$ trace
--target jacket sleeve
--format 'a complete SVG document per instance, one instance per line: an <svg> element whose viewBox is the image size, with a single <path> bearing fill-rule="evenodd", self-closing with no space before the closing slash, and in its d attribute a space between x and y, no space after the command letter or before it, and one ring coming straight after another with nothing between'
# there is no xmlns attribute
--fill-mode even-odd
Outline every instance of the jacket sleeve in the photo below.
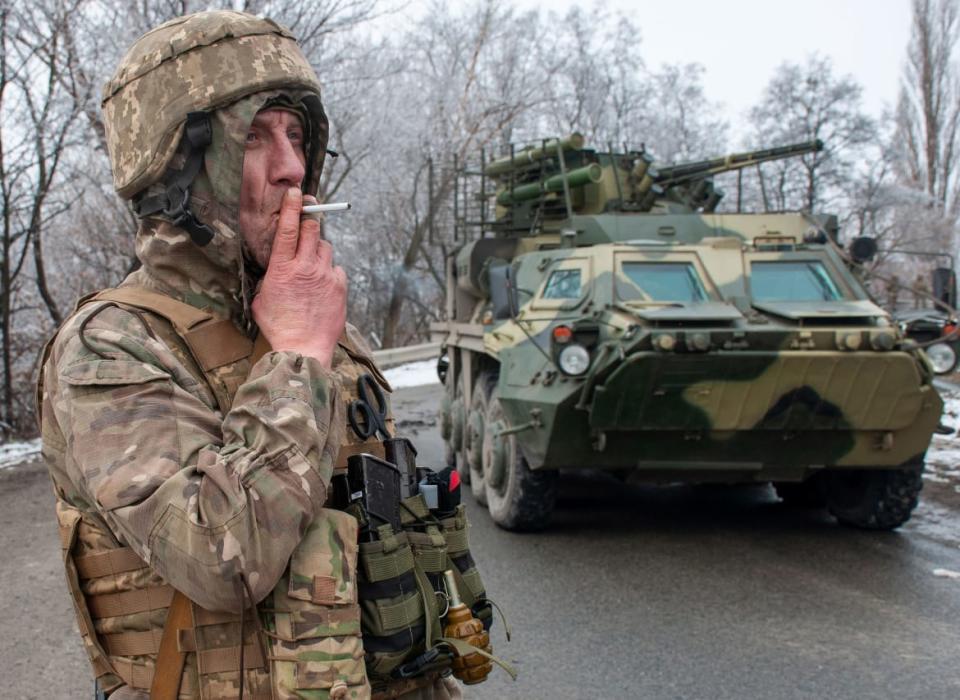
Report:
<svg viewBox="0 0 960 700"><path fill-rule="evenodd" d="M237 611L243 603L241 573L257 602L272 590L310 522L323 505L345 424L336 399L336 379L314 359L287 352L271 352L258 361L237 393L231 411L223 416L200 398L203 392L172 350L149 334L139 319L119 308L101 309L80 335L77 330L85 313L61 332L60 351L54 353L57 382L53 402L56 418L68 442L67 470L77 489L105 519L113 530L165 579L205 609Z"/></svg>

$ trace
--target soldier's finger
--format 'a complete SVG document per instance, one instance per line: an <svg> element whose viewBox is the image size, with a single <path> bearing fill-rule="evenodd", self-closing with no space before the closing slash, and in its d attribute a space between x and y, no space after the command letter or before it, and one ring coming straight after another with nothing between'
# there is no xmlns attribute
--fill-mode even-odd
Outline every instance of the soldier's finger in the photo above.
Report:
<svg viewBox="0 0 960 700"><path fill-rule="evenodd" d="M300 228L299 243L297 249L297 258L302 261L308 261L312 263L316 258L319 244L321 237L319 223L313 220L305 219L301 223Z"/></svg>
<svg viewBox="0 0 960 700"><path fill-rule="evenodd" d="M339 288L346 291L347 285L347 276L345 270L339 266L335 266L334 269L334 276Z"/></svg>
<svg viewBox="0 0 960 700"><path fill-rule="evenodd" d="M285 262L294 259L297 253L298 241L300 234L300 222L302 194L298 188L290 188L284 195L281 205L275 238L273 243L270 261Z"/></svg>
<svg viewBox="0 0 960 700"><path fill-rule="evenodd" d="M318 265L325 269L332 266L333 262L333 249L330 243L324 239L319 239L316 251Z"/></svg>

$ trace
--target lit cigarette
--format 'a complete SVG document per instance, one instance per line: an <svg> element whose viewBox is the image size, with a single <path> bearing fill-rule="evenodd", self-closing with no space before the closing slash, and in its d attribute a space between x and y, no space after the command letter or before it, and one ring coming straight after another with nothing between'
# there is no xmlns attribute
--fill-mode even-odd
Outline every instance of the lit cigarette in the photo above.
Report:
<svg viewBox="0 0 960 700"><path fill-rule="evenodd" d="M345 211L351 209L351 204L348 202L340 202L338 203L329 203L303 206L302 211L305 214L309 214L325 212Z"/></svg>

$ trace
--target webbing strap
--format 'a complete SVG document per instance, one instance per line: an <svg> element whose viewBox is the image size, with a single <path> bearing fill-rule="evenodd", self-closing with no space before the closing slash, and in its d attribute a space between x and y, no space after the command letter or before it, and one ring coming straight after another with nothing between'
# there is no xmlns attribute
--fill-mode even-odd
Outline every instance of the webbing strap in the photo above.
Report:
<svg viewBox="0 0 960 700"><path fill-rule="evenodd" d="M67 550L72 547L75 525L75 523L69 525L59 524L58 529L62 550ZM79 522L79 516L76 521Z"/></svg>
<svg viewBox="0 0 960 700"><path fill-rule="evenodd" d="M224 648L210 649L197 652L198 667L200 675L235 671L239 670L239 646L233 646ZM244 669L265 668L265 662L259 644L245 644L244 649Z"/></svg>
<svg viewBox="0 0 960 700"><path fill-rule="evenodd" d="M400 628L413 626L423 615L423 609L418 595L412 595L401 601L393 604L385 604L381 601L376 601L379 616L385 631L394 630Z"/></svg>
<svg viewBox="0 0 960 700"><path fill-rule="evenodd" d="M147 565L129 546L76 557L74 561L81 579L88 579L123 573L147 567Z"/></svg>
<svg viewBox="0 0 960 700"><path fill-rule="evenodd" d="M511 677L515 681L517 677L517 672L511 665L491 654L460 639L448 637L440 637L437 641L447 644L455 650L458 656L464 657L474 653L480 654L482 656L489 659L503 668Z"/></svg>
<svg viewBox="0 0 960 700"><path fill-rule="evenodd" d="M373 582L381 581L397 577L411 570L415 564L413 554L409 546L404 546L389 554L373 557L368 556L363 558L363 563L366 580Z"/></svg>
<svg viewBox="0 0 960 700"><path fill-rule="evenodd" d="M416 563L427 573L442 573L447 567L447 552L444 538L435 529L429 528L427 533L421 533L408 531L407 536L414 550L414 556Z"/></svg>
<svg viewBox="0 0 960 700"><path fill-rule="evenodd" d="M141 287L130 286L104 290L92 298L98 301L110 301L131 306L154 313L170 322L189 348L202 371L207 372L250 356L254 347L254 343L228 319L216 318L213 314L172 298Z"/></svg>
<svg viewBox="0 0 960 700"><path fill-rule="evenodd" d="M114 671L126 685L139 690L147 690L151 689L152 681L155 676L153 668L151 668L142 663L135 662L125 659L115 658L113 662ZM151 700L157 696L151 695Z"/></svg>
<svg viewBox="0 0 960 700"><path fill-rule="evenodd" d="M433 517L430 512L422 495L418 494L401 501L403 507L401 511L402 523L407 525L418 520L428 520L433 521Z"/></svg>
<svg viewBox="0 0 960 700"><path fill-rule="evenodd" d="M81 520L79 511L72 508L61 513L58 506L58 520L67 585L73 602L79 629L84 640L84 646L93 667L95 678L99 680L111 674L116 677L121 675L113 666L98 638L92 618L92 612L80 586L79 576L72 556L72 552ZM115 685L115 680L111 680L106 687L111 691Z"/></svg>
<svg viewBox="0 0 960 700"><path fill-rule="evenodd" d="M433 640L440 636L442 632L440 625L440 617L435 592L432 585L418 563L414 568L418 591L424 604L425 614L425 644L427 649L431 648L434 644Z"/></svg>
<svg viewBox="0 0 960 700"><path fill-rule="evenodd" d="M250 356L253 349L253 342L228 319L220 319L202 324L184 333L183 338L193 353L204 372L208 372L214 369L233 363Z"/></svg>
<svg viewBox="0 0 960 700"><path fill-rule="evenodd" d="M194 623L195 627L233 623L239 623L239 614L225 611L210 611L195 605L194 610Z"/></svg>
<svg viewBox="0 0 960 700"><path fill-rule="evenodd" d="M193 627L192 602L183 594L177 590L172 597L165 623L155 665L156 671L150 687L150 700L177 700L186 657L186 653L179 651L178 644L180 630Z"/></svg>
<svg viewBox="0 0 960 700"><path fill-rule="evenodd" d="M108 654L112 656L136 656L157 654L161 645L161 632L158 628L153 630L135 632L131 631L100 635L102 643Z"/></svg>
<svg viewBox="0 0 960 700"><path fill-rule="evenodd" d="M93 618L100 619L162 609L169 606L174 597L174 589L167 585L150 588L109 594L94 595L87 598L88 607Z"/></svg>
<svg viewBox="0 0 960 700"><path fill-rule="evenodd" d="M257 363L264 355L272 351L270 344L263 335L264 334L258 332L254 342L252 353L250 359L251 367Z"/></svg>
<svg viewBox="0 0 960 700"><path fill-rule="evenodd" d="M418 548L415 554L415 558L418 564L425 572L432 573L442 573L446 568L446 562L447 556L445 551L441 549L428 549Z"/></svg>
<svg viewBox="0 0 960 700"><path fill-rule="evenodd" d="M466 586L469 591L475 599L482 597L484 590L482 581L478 570L475 567L460 573Z"/></svg>
<svg viewBox="0 0 960 700"><path fill-rule="evenodd" d="M460 553L465 552L469 549L468 534L466 529L459 530L453 529L445 529L443 535L447 545L448 552L453 556Z"/></svg>
<svg viewBox="0 0 960 700"><path fill-rule="evenodd" d="M106 289L91 297L91 301L111 301L132 306L153 312L169 321L181 334L202 323L214 318L212 314L185 303L142 287L129 286Z"/></svg>
<svg viewBox="0 0 960 700"><path fill-rule="evenodd" d="M220 409L224 412L229 412L233 394L239 386L239 379L235 378L236 386L230 386L227 379L220 381L213 375L212 370L237 361L250 355L253 350L253 342L228 320L216 318L213 314L177 300L141 287L130 286L104 290L90 298L99 301L110 301L148 311L168 321L177 335L185 344L202 377L214 394Z"/></svg>

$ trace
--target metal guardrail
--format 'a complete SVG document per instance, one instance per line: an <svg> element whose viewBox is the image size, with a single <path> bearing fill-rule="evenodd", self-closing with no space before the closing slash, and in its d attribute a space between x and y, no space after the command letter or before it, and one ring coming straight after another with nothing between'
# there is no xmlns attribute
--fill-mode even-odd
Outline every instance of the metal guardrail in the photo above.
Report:
<svg viewBox="0 0 960 700"><path fill-rule="evenodd" d="M440 343L427 343L417 345L373 351L373 356L378 365L382 367L388 367L406 363L431 359L439 357Z"/></svg>

